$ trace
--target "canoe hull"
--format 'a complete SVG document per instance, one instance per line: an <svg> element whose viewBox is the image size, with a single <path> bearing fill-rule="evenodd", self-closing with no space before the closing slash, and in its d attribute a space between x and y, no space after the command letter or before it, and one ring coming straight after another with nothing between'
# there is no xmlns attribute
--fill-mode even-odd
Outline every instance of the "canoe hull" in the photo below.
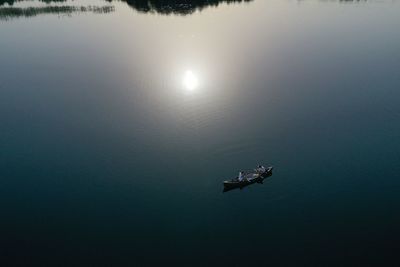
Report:
<svg viewBox="0 0 400 267"><path fill-rule="evenodd" d="M258 177L256 177L249 179L245 179L241 181L240 181L236 178L231 180L225 181L224 182L224 188L223 192L226 192L237 188L241 189L252 184L257 183L263 183L264 180L272 175L272 171L273 167L268 167L266 171L264 173L260 174L258 174Z"/></svg>

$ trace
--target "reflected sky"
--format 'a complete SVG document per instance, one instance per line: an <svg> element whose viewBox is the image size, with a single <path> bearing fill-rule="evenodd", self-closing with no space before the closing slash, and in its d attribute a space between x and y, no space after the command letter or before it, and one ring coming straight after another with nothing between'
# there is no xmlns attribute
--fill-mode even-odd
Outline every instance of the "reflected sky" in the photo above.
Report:
<svg viewBox="0 0 400 267"><path fill-rule="evenodd" d="M15 88L20 84L29 94L42 89L45 96L53 86L60 89L52 92L56 98L81 90L86 99L95 99L92 113L103 105L117 114L110 115L130 121L130 127L120 129L125 136L136 129L135 138L144 138L167 148L173 143L186 142L187 149L205 149L204 141L213 136L209 149L218 150L214 145L219 142L231 144L236 154L246 147L257 150L257 122L259 118L267 125L271 125L270 135L288 134L304 119L307 126L307 117L316 115L320 106L312 99L338 101L349 110L364 110L371 101L368 94L359 96L359 102L352 107L343 102L342 94L352 95L364 82L355 77L381 77L379 66L390 63L393 67L386 70L387 80L395 80L396 49L399 42L397 33L398 19L396 2L357 2L346 4L336 1L253 1L247 4L229 5L223 1L217 8L210 8L188 16L161 16L134 12L125 2L112 2L114 12L102 15L90 14L63 19L56 16L37 16L29 20L2 22L0 43L2 50L0 67L3 74L2 88ZM105 1L79 1L81 6L102 6ZM242 144L240 139L244 132L254 137ZM82 103L77 104L83 114L82 123L88 115ZM258 119L252 114L258 107L263 110ZM18 80L14 73L24 73L24 80ZM327 111L336 108L328 103L323 108ZM230 138L217 133L231 131ZM105 97L113 92L114 103ZM13 6L31 4L32 2L18 2ZM114 121L103 122L112 129ZM371 93L375 92L372 86L364 89ZM148 120L139 120L140 114L147 116ZM90 87L101 91L92 93ZM384 109L393 107L389 103Z"/></svg>

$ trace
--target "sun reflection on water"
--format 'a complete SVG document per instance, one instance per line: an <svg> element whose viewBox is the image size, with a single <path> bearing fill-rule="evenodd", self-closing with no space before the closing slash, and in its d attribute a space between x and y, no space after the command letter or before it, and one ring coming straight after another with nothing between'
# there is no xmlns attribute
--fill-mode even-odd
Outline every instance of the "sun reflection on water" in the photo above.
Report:
<svg viewBox="0 0 400 267"><path fill-rule="evenodd" d="M199 83L198 78L193 71L189 70L187 70L184 75L182 80L183 86L187 91L193 91L198 88Z"/></svg>

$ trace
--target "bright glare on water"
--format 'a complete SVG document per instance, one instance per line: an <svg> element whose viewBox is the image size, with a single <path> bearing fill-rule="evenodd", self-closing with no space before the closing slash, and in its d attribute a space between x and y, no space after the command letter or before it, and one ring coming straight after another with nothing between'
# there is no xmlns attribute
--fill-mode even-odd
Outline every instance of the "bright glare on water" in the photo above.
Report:
<svg viewBox="0 0 400 267"><path fill-rule="evenodd" d="M197 76L191 70L187 70L184 75L183 80L183 84L184 88L188 90L189 91L194 91L199 86L199 82Z"/></svg>

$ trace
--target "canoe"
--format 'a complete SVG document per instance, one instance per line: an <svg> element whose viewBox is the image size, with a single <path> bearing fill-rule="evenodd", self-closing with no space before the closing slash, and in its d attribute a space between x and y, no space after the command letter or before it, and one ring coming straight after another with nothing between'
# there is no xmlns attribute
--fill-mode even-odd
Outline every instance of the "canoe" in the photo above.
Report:
<svg viewBox="0 0 400 267"><path fill-rule="evenodd" d="M224 186L224 192L225 192L238 188L242 189L243 188L249 185L256 183L263 183L264 180L268 177L272 175L272 173L273 167L271 166L266 168L265 172L261 173L256 170L245 171L244 174L243 180L241 181L238 180L238 177L235 178L230 180L227 180L223 182Z"/></svg>

